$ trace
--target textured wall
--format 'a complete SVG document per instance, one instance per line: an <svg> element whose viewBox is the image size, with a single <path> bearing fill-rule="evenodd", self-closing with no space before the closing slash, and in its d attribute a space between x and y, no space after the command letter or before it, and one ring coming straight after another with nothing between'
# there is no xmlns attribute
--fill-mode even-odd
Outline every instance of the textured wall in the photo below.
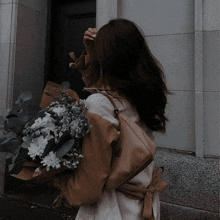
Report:
<svg viewBox="0 0 220 220"><path fill-rule="evenodd" d="M167 111L167 115L169 119L166 135L156 134L156 140L158 145L162 147L196 152L198 156L209 155L220 155L220 146L219 124L220 126L219 109L220 98L219 91L220 85L219 76L220 64L219 60L220 56L220 45L219 31L220 25L219 21L220 7L220 1L180 0L157 0L153 1L149 0L140 0L136 1L132 0L118 0L118 17L127 18L137 23L143 31L149 46L151 50L156 57L160 61L164 68L167 84L173 95L169 96Z"/></svg>
<svg viewBox="0 0 220 220"><path fill-rule="evenodd" d="M12 3L15 1L5 0L1 0L0 3L0 68L0 94L1 92L0 99L0 113L1 115L5 115L7 114L7 110L12 102L11 97L12 97L13 89L13 84L14 62L14 53L16 46L15 40L16 38L16 26L17 12L17 8L15 4Z"/></svg>
<svg viewBox="0 0 220 220"><path fill-rule="evenodd" d="M205 121L205 144L206 142L205 150L205 154L212 155L220 155L220 1L204 0L204 18L203 22L204 38L204 91Z"/></svg>
<svg viewBox="0 0 220 220"><path fill-rule="evenodd" d="M46 32L46 21L47 1L43 0L18 0L17 32L16 41L16 49L15 64L14 79L15 83L14 90L14 98L17 98L21 92L28 90L33 91L33 99L35 102L39 102L42 94L44 79L44 70L45 54Z"/></svg>
<svg viewBox="0 0 220 220"><path fill-rule="evenodd" d="M46 21L47 1L43 0L0 0L0 18L1 22L0 29L0 63L1 67L0 72L0 89L1 93L0 102L0 114L6 115L11 106L14 101L18 97L20 93L26 90L29 90L33 92L33 100L39 103L43 87L44 72L45 52L46 30Z"/></svg>

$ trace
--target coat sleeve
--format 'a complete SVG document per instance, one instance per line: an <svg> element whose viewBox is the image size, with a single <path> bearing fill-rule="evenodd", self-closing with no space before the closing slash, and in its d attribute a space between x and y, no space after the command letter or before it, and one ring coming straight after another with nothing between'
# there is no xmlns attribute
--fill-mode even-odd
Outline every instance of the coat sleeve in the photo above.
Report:
<svg viewBox="0 0 220 220"><path fill-rule="evenodd" d="M72 206L78 206L91 204L97 202L101 199L106 181L108 177L110 170L111 161L112 157L112 145L119 139L119 134L118 121L114 118L113 113L113 107L109 101L104 97L100 94L94 94L89 96L88 101L89 109L87 113L88 122L92 126L89 133L86 134L84 138L83 143L82 153L84 157L82 158L78 167L72 175L65 176L65 178L60 179L60 188L63 195Z"/></svg>
<svg viewBox="0 0 220 220"><path fill-rule="evenodd" d="M94 87L95 84L97 84L100 76L100 67L99 62L95 57L94 55L88 57L88 53L87 50L84 50L80 57L78 58L77 59L73 51L69 54L71 58L75 61L74 63L70 63L69 66L71 68L75 68L79 70L81 72L83 80L87 87ZM92 53L91 53L89 54L94 54Z"/></svg>

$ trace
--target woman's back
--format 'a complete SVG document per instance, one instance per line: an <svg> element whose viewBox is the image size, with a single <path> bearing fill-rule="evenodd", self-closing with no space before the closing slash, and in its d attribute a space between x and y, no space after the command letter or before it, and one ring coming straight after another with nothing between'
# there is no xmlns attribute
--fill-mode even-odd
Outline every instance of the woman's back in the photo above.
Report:
<svg viewBox="0 0 220 220"><path fill-rule="evenodd" d="M89 219L92 220L104 220L102 219L111 220L141 220L141 212L143 204L143 201L131 199L126 196L122 193L116 190L105 190L102 200L98 203L94 205L86 206L81 206L77 216L77 220ZM88 112L99 115L113 124L119 127L119 121L114 116L114 108L108 98L100 93L94 93L87 98L88 108ZM141 122L136 110L128 101L125 97L114 98L112 97L119 110L124 112L130 119L142 127L146 132L146 126ZM138 185L147 188L151 182L153 170L153 161L150 165L132 179L130 182ZM158 212L159 214L159 199L157 193L155 193L153 205L154 213L155 220L159 220ZM147 130L149 135L152 137L152 133L148 128Z"/></svg>

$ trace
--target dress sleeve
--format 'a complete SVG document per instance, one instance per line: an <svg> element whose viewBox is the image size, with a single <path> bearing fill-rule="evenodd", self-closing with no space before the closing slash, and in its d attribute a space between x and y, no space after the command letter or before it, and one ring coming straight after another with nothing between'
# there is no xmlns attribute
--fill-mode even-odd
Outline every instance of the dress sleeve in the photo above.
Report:
<svg viewBox="0 0 220 220"><path fill-rule="evenodd" d="M60 180L60 188L63 195L67 200L71 206L78 206L91 204L99 201L103 194L103 189L107 179L110 171L110 167L112 156L112 145L118 140L119 136L119 127L117 119L114 118L113 107L110 102L107 98L100 94L92 94L87 99L88 107L88 111L86 115L88 119L89 124L92 126L89 132L85 136L83 140L83 144L82 153L84 157L82 158L78 167L72 175L64 176L66 177Z"/></svg>
<svg viewBox="0 0 220 220"><path fill-rule="evenodd" d="M87 50L84 50L82 54L81 54L79 58L76 58L76 57L73 51L69 54L70 56L75 62L69 64L69 67L78 69L81 72L83 80L87 87L93 87L98 81L100 74L100 66L98 61L95 57L93 52L90 53L90 57L88 59L88 54Z"/></svg>

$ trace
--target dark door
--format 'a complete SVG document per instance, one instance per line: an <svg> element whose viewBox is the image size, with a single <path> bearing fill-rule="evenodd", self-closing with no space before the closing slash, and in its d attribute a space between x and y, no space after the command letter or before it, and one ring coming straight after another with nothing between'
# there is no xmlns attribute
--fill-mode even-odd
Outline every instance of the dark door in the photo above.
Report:
<svg viewBox="0 0 220 220"><path fill-rule="evenodd" d="M49 10L48 25L49 23L48 29L49 35L47 38L49 42L47 42L46 68L45 75L45 85L48 80L58 83L62 83L64 81L69 81L72 89L76 91L79 94L80 98L86 98L90 93L82 91L85 85L82 80L81 75L79 71L74 69L69 69L69 63L73 62L69 56L69 52L74 51L77 57L81 54L85 48L83 42L83 36L85 31L90 27L95 27L96 7L96 0L58 0L54 1L50 0Z"/></svg>

